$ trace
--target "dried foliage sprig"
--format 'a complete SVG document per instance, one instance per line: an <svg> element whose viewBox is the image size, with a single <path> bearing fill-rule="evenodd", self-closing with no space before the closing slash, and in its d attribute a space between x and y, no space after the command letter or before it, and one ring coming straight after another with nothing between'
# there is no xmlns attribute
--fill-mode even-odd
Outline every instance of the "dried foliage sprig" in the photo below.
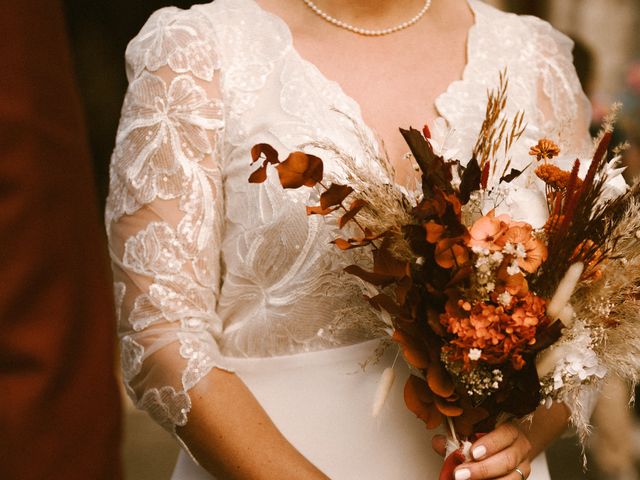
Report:
<svg viewBox="0 0 640 480"><path fill-rule="evenodd" d="M506 70L500 73L498 89L489 91L485 117L473 151L473 157L478 163L482 171L481 182L482 188L486 189L490 182L491 178L497 175L499 165L498 158L503 158L504 165L500 171L499 179L504 179L512 162L509 156L509 151L525 132L524 115L523 111L518 112L510 123L505 114L507 104L508 78Z"/></svg>
<svg viewBox="0 0 640 480"><path fill-rule="evenodd" d="M339 249L344 250L371 245L374 249L378 246L373 242L385 235L385 231L378 235L360 224L356 218L357 213L367 205L363 199L355 199L346 207L345 201L354 191L353 187L336 183L332 183L328 186L323 183L323 161L316 156L297 151L292 153L284 160L280 161L277 151L271 146L267 144L256 144L251 151L253 164L262 160L262 164L249 177L249 183L263 183L267 177L267 166L274 165L279 175L280 182L284 188L314 187L318 184L322 189L319 206L307 206L307 214L327 215L342 209L343 214L338 218L340 229L350 222L357 225L363 236L347 238L338 238L333 241Z"/></svg>
<svg viewBox="0 0 640 480"><path fill-rule="evenodd" d="M394 257L407 260L415 260L415 256L403 236L400 227L410 223L412 219L411 213L412 201L392 183L396 173L393 167L384 151L379 153L371 142L367 134L357 122L342 112L335 110L340 114L345 116L358 140L369 162L366 166L360 165L355 158L345 152L332 142L328 140L307 142L299 148L311 148L332 155L341 167L341 171L344 175L343 183L353 187L354 191L350 196L365 203L362 208L358 211L357 218L362 230L370 231L377 235L382 234L393 237L394 241L390 243L390 248Z"/></svg>

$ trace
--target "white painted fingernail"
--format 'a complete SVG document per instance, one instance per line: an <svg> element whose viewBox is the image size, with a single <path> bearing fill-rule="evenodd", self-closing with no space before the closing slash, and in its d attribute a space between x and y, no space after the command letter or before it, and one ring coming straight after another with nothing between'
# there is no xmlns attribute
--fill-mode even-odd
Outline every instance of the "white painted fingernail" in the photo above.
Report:
<svg viewBox="0 0 640 480"><path fill-rule="evenodd" d="M455 480L466 480L470 479L471 475L471 473L469 469L461 469L455 471Z"/></svg>
<svg viewBox="0 0 640 480"><path fill-rule="evenodd" d="M473 449L472 454L475 460L477 460L481 459L485 456L487 452L486 447L481 445Z"/></svg>

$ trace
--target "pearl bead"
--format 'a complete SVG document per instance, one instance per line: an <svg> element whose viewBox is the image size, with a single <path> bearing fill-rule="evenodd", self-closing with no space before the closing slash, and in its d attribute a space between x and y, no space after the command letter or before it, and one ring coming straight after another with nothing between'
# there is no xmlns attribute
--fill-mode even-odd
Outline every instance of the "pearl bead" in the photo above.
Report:
<svg viewBox="0 0 640 480"><path fill-rule="evenodd" d="M430 8L432 0L425 0L425 4L419 12L414 17L407 21L403 22L396 26L384 29L372 30L356 27L345 22L337 19L331 16L322 10L310 0L303 0L310 9L319 16L328 22L336 26L360 35L367 36L381 36L396 32L407 28L418 22L427 11Z"/></svg>

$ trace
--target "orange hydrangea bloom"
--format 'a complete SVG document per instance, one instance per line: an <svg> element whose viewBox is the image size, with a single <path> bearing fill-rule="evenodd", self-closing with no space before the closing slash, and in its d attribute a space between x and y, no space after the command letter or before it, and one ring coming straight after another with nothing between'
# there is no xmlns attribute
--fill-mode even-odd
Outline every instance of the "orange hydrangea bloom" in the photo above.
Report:
<svg viewBox="0 0 640 480"><path fill-rule="evenodd" d="M493 210L486 215L477 220L469 230L470 238L468 243L469 247L478 247L485 248L491 251L502 251L508 242L513 245L523 244L525 251L525 255L516 259L519 267L529 273L534 273L547 258L548 253L546 245L534 236L532 226L526 223L512 221L509 216L504 214L496 217Z"/></svg>
<svg viewBox="0 0 640 480"><path fill-rule="evenodd" d="M510 360L514 368L521 369L524 365L522 354L536 342L536 333L540 325L548 323L548 319L545 314L547 301L528 291L526 295L516 298L508 305L499 305L496 293L491 302L478 302L471 306L468 312L465 300L458 300L456 307L450 308L439 319L453 337L449 346L445 350L453 361L461 361L468 365L469 361L468 354L471 349L481 349L481 359L489 364L498 365Z"/></svg>

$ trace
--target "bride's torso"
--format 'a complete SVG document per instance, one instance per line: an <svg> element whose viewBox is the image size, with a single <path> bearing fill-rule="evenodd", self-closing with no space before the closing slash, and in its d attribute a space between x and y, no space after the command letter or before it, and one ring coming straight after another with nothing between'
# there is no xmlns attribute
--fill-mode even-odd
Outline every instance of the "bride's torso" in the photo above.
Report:
<svg viewBox="0 0 640 480"><path fill-rule="evenodd" d="M484 116L487 89L497 86L499 72L507 67L510 82L508 114L513 115L519 110L526 111L528 127L520 146L513 153L526 160L526 151L541 136L559 137L553 122L545 123L538 101L541 72L539 45L533 43L537 35L552 55L558 51L551 29L540 21L501 13L476 0L469 0L471 27L456 31L452 49L456 56L440 76L437 66L419 65L417 54L392 55L397 43L378 51L372 46L366 61L348 62L358 49L353 42L343 51L328 55L335 47L317 48L302 34L294 47L291 31L283 19L251 0L218 0L178 14L173 8L156 13L156 22L188 22L187 35L203 35L211 47L201 50L217 68L225 125L221 152L224 199L224 219L221 249L221 284L216 311L224 326L214 333L223 354L233 357L263 357L319 350L352 344L383 335L384 326L363 298L366 289L359 280L342 272L354 259L329 243L339 234L333 219L306 215L305 206L317 202L317 192L309 189L282 190L273 170L264 184L249 184L251 146L258 143L270 143L284 156L308 142L329 140L343 152L354 157L361 168L377 169L366 154L366 148L356 131L361 128L371 149L380 149L374 128L385 141L392 161L402 167L400 155L406 151L396 128L412 126L419 128L437 114L454 130L448 145L458 151L458 158L468 159ZM344 167L334 154L307 147L325 160L325 178L344 182ZM428 37L417 50L429 57ZM395 182L380 172L380 182ZM128 49L135 54L135 39ZM372 65L367 79L366 65ZM176 34L175 45L182 41Z"/></svg>
<svg viewBox="0 0 640 480"><path fill-rule="evenodd" d="M343 270L349 263L366 261L366 251L339 252L330 242L339 234L334 217L307 216L305 205L317 204L319 192L314 189L283 190L273 169L264 184L249 184L252 145L269 142L283 156L302 148L324 158L326 182L346 182L350 167L372 171L376 183L395 184L372 158L381 153L375 128L388 144L392 161L399 165L405 148L395 128L429 124L436 144L463 161L469 158L485 114L487 90L497 85L500 71L509 70L508 116L526 112L527 130L512 153L515 169L529 163L528 148L544 135L564 145L567 133L587 134L587 122L575 120L585 103L571 62L569 41L540 20L501 13L477 0L469 0L473 25L457 38L457 52L466 45L466 60L461 53L446 75L426 69L424 82L406 64L420 56L410 52L396 58L392 50L372 51L375 81L367 82L364 60L349 71L352 48L328 57L333 49L311 51L302 36L298 52L287 23L252 0L218 0L186 11L168 7L155 13L127 48L129 86L114 154L106 217L116 275L116 305L120 314L124 379L133 398L169 430L186 423L191 404L188 391L214 367L235 369L292 444L334 478L350 479L370 470L369 478L397 478L397 472L410 471L401 478L421 479L439 469L439 459L421 454L431 449L422 424L403 406L402 381L396 381L381 416L374 420L368 412L382 368L392 363L396 352L388 349L381 361L356 375L358 364L374 356L370 339L386 336L385 325L366 301L367 286ZM324 151L308 142L331 142L336 151ZM399 361L395 368L404 376L407 368ZM201 471L199 477L188 474L180 478L211 478ZM353 157L353 167L343 163L344 156ZM527 184L530 174L518 180Z"/></svg>

